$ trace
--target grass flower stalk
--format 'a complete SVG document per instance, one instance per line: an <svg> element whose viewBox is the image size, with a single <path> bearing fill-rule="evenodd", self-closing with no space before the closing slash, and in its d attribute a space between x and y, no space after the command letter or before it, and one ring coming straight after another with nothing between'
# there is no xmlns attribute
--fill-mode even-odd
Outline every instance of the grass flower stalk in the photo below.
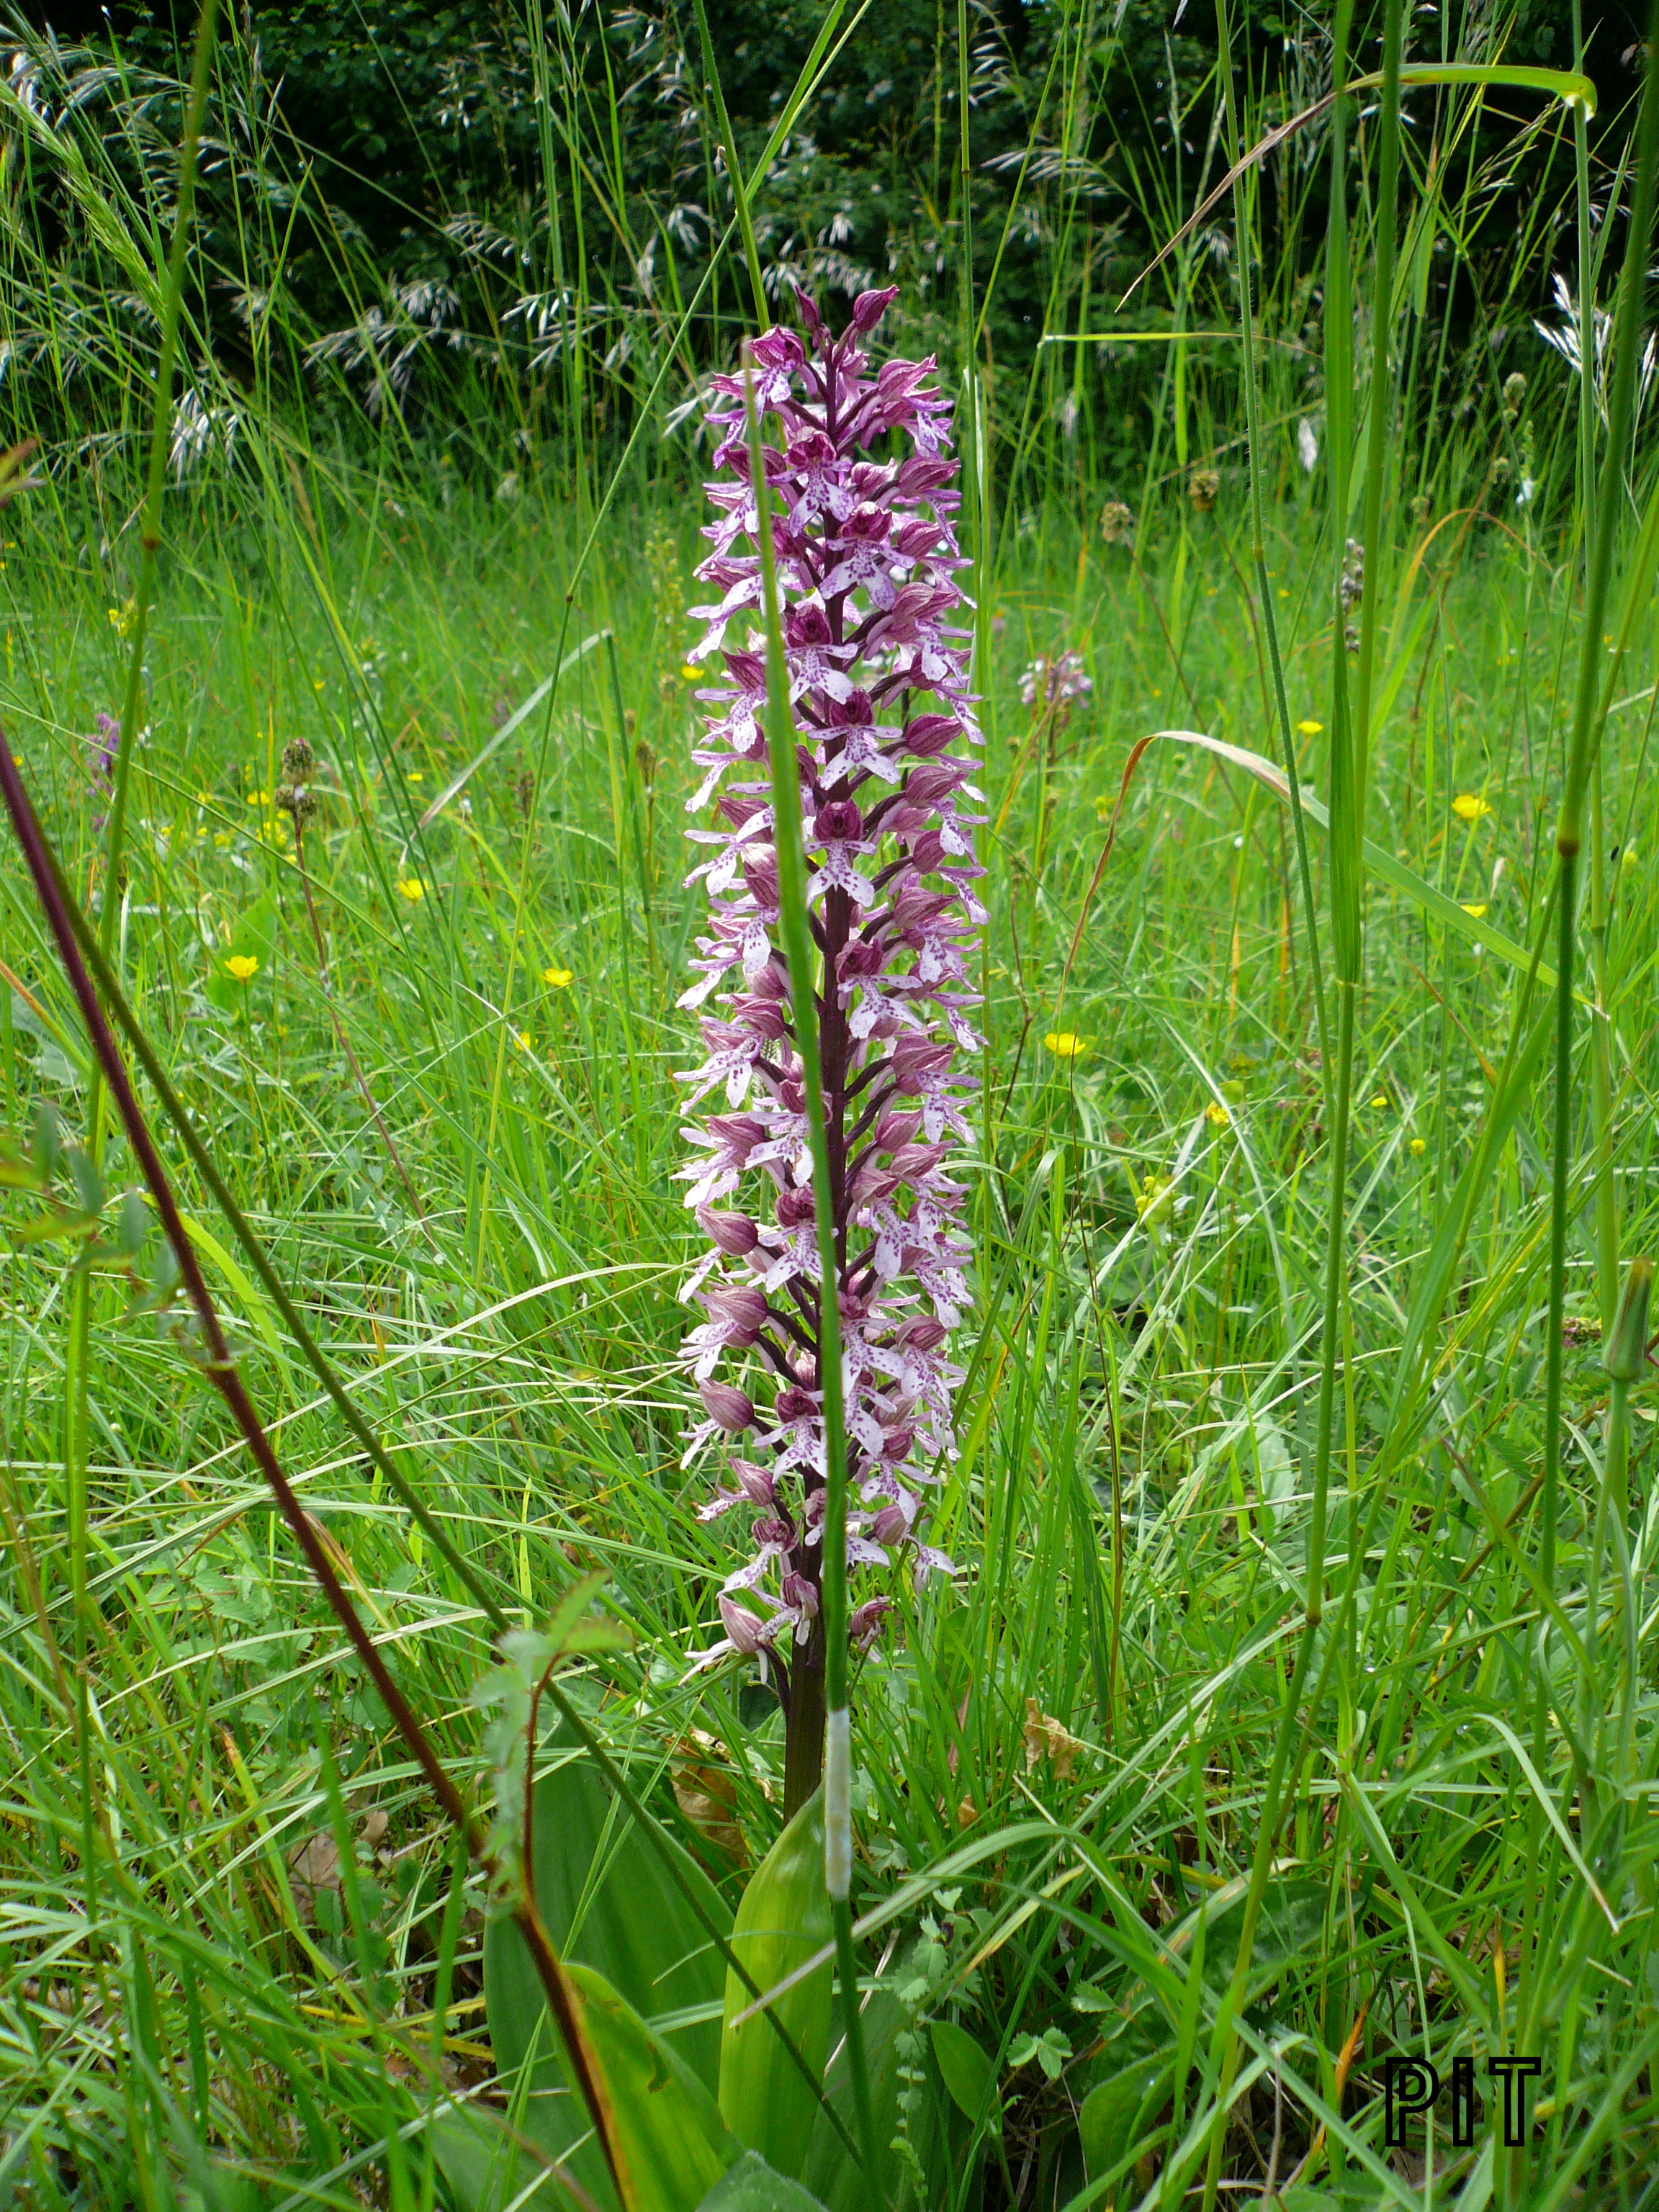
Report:
<svg viewBox="0 0 1659 2212"><path fill-rule="evenodd" d="M1277 612L1267 570L1262 470L1262 435L1252 289L1254 227L1249 219L1252 191L1239 161L1242 147L1226 0L1217 0L1216 11L1229 161L1233 170L1235 250L1239 275L1239 306L1250 506L1251 554L1291 801L1290 809L1308 942L1312 993L1321 1050L1322 1080L1328 1086L1330 1045L1316 900L1301 794L1300 772L1285 685Z"/></svg>
<svg viewBox="0 0 1659 2212"><path fill-rule="evenodd" d="M146 488L141 514L139 571L131 602L116 626L130 647L126 686L118 728L100 713L96 743L96 773L106 793L105 878L99 939L106 952L114 945L131 760L141 713L145 638L160 546L161 514L173 414L173 387L184 279L219 0L201 0L179 151L178 193L172 237L160 292L160 331ZM91 1344L93 1287L88 1272L81 1270L71 1286L64 1380L66 1528L69 1577L82 1657L87 1639ZM89 1922L96 1920L97 1846L92 1732L84 1665L76 1670L84 1902ZM95 1170L102 1156L106 1099L95 1061L88 1114L88 1155Z"/></svg>
<svg viewBox="0 0 1659 2212"><path fill-rule="evenodd" d="M173 382L186 254L191 225L201 141L218 11L218 0L201 0L179 155L179 192L161 300L160 334L147 479L140 525L140 562L129 623L121 629L130 646L127 682L112 768L100 940L106 950L112 942L131 772L142 698L143 654L161 539L161 503L173 427Z"/></svg>

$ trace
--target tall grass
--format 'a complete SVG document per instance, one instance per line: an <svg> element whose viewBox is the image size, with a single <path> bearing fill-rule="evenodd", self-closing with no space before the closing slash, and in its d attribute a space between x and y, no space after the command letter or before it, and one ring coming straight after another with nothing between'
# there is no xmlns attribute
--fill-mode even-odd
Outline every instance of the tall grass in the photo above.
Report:
<svg viewBox="0 0 1659 2212"><path fill-rule="evenodd" d="M1387 17L1297 63L1312 104L1357 71L1363 33L1392 40L1378 93L1340 100L1271 155L1277 231L1250 252L1258 173L1237 179L1231 232L1182 240L1121 316L1090 258L1102 225L1085 168L1063 157L1111 90L1110 39L1068 15L1029 161L1051 253L1036 370L1022 389L987 349L984 293L962 253L958 374L991 747L980 1249L961 1460L944 1474L938 1538L964 1570L853 1683L859 1964L915 2037L893 2126L951 2146L931 2205L1172 2205L1205 2194L1288 2206L1656 2204L1653 1411L1622 1339L1602 1371L1624 1258L1654 1243L1653 496L1638 335L1649 140L1632 143L1615 192L1559 105L1576 301L1620 314L1600 383L1513 337L1464 359L1425 269L1479 232L1488 179L1460 167L1486 88L1412 78L1440 61ZM7 234L9 312L42 348L15 433L39 428L46 481L4 511L0 715L73 890L107 925L111 958L160 1065L288 1293L354 1425L187 1153L167 1161L250 1389L320 1543L453 1775L488 1786L472 1687L490 1663L489 1619L543 1620L592 1566L633 1649L571 1694L637 1790L732 1890L777 1831L782 1735L775 1704L736 1674L692 1674L732 1559L679 1470L685 615L698 550L684 428L658 435L697 355L679 321L608 372L580 337L550 366L552 437L526 429L520 392L479 366L453 411L365 418L277 283L255 323L245 387L214 366L185 287L185 386L218 433L171 450L143 646L139 528L159 327ZM24 875L1 867L0 1123L52 1170L6 1202L0 2174L40 2206L445 2202L433 2120L501 2100L480 2006L484 1899L207 1390ZM177 148L6 94L8 191L52 174L136 297L162 300ZM1537 2052L1539 2130L1511 2152L1382 2144L1382 2061ZM547 289L591 303L582 228L614 114L563 104L574 64L549 17ZM1197 168L1138 181L1171 236L1278 112L1240 68ZM952 235L970 223L975 17L945 10L942 103L960 117ZM137 673L124 854L84 735ZM1118 364L1151 356L1140 471L1101 471ZM230 163L244 285L281 257L280 197ZM752 289L741 224L687 333L729 350ZM1066 720L1023 704L1034 658L1081 654L1094 688ZM315 748L320 810L297 850L273 795L291 739ZM1325 243L1322 307L1290 251L1321 173L1346 187ZM228 24L210 116L261 113L247 51ZM934 2023L963 2028L985 2062L978 2098L952 2100ZM1290 805L1237 761L1153 730L1194 731L1277 763ZM1347 538L1365 546L1356 650L1340 594ZM1134 509L1133 539L1098 528L1108 498Z"/></svg>

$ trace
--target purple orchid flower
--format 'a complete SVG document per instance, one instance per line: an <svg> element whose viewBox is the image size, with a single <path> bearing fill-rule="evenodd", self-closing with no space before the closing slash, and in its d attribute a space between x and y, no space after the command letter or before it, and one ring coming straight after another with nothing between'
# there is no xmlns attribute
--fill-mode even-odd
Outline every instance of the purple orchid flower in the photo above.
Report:
<svg viewBox="0 0 1659 2212"><path fill-rule="evenodd" d="M836 1236L848 1443L848 1565L867 1572L906 1558L917 1577L954 1570L922 1537L922 1497L955 1450L948 1340L969 1302L963 1185L947 1173L976 1080L959 1055L979 1049L969 956L987 916L975 892L970 747L979 744L962 611L955 462L947 456L950 409L927 362L889 362L872 375L860 346L895 294L861 295L848 331L833 337L810 301L799 301L807 340L775 327L750 345L769 489L806 846L811 927L823 964L815 985ZM717 482L711 483L703 636L690 658L724 660L724 676L696 695L707 710L692 757L705 775L690 807L713 807L715 825L690 833L710 854L694 872L710 902L682 1006L702 1008L703 1064L685 1073L688 1114L714 1091L725 1109L687 1123L697 1157L678 1172L711 1247L684 1291L706 1315L684 1343L707 1415L690 1437L686 1465L714 1439L753 1455L728 1461L702 1517L752 1509L755 1558L728 1578L719 1604L726 1635L699 1663L737 1651L774 1670L792 1746L823 1735L822 1531L826 1449L817 1358L821 1281L803 1084L781 933L767 754L758 532L740 377L714 379ZM853 1642L867 1650L892 1601L876 1595L851 1614Z"/></svg>
<svg viewBox="0 0 1659 2212"><path fill-rule="evenodd" d="M102 784L106 793L112 782L119 747L120 725L118 720L103 710L97 710L94 717L95 729L86 739L90 757L88 765L92 776ZM94 817L92 825L95 832L104 828L106 817L103 813Z"/></svg>

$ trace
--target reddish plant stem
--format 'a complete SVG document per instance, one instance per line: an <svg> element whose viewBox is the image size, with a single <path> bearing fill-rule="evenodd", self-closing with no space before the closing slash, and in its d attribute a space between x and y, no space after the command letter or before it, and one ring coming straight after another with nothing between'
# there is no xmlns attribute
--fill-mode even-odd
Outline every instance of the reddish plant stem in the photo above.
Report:
<svg viewBox="0 0 1659 2212"><path fill-rule="evenodd" d="M382 1699L396 1730L472 1857L492 1875L500 1870L466 1803L396 1684L330 1562L319 1536L284 1474L236 1367L165 1170L80 951L58 867L30 803L9 744L0 734L0 787L40 905L104 1079L167 1237L207 1348L202 1371L221 1394L319 1586ZM568 1979L531 1897L522 1896L512 1913L528 1948L619 2195L625 2204L632 2201L619 2157L609 2095L585 2035L580 1993Z"/></svg>

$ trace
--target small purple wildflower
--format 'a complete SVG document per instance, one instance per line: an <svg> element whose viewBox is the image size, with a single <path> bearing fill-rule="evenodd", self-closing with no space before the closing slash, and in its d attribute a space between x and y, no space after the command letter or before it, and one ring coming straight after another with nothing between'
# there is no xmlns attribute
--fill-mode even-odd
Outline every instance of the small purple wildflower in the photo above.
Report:
<svg viewBox="0 0 1659 2212"><path fill-rule="evenodd" d="M749 346L769 489L781 508L773 523L806 846L811 928L823 962L817 988L848 1431L848 1567L880 1568L906 1556L918 1581L951 1563L922 1540L922 1493L955 1449L948 1340L969 1304L961 1184L949 1174L975 1079L957 1056L978 1050L969 957L987 915L975 892L972 762L956 748L981 743L969 687L968 633L951 621L963 605L949 404L926 362L888 361L872 374L860 347L894 294L861 295L849 330L834 337L809 300L799 301L807 339L775 327ZM781 933L767 754L760 567L741 378L716 377L711 553L696 573L712 588L693 662L721 654L725 678L696 694L708 709L692 758L706 772L690 808L714 807L714 825L693 830L710 908L682 1006L700 1008L706 1060L691 1072L686 1112L723 1087L723 1109L687 1123L698 1158L678 1172L711 1247L683 1293L706 1314L684 1345L708 1418L690 1435L685 1464L716 1437L730 1450L752 1431L748 1457L731 1456L700 1517L751 1511L755 1557L728 1578L719 1603L727 1637L702 1658L757 1654L775 1670L793 1741L802 1709L822 1703L821 1542L826 1457L817 1336L822 1296L805 1098ZM855 1607L852 1641L867 1650L892 1601L879 1595ZM908 438L902 457L884 458L892 432ZM714 1378L729 1362L743 1382Z"/></svg>
<svg viewBox="0 0 1659 2212"><path fill-rule="evenodd" d="M95 713L95 731L86 740L92 755L91 771L107 785L112 775L118 750L120 728L119 720L101 709Z"/></svg>
<svg viewBox="0 0 1659 2212"><path fill-rule="evenodd" d="M1019 686L1021 701L1027 707L1068 707L1070 702L1092 690L1092 681L1085 670L1080 654L1073 651L1065 651L1050 661L1041 657L1031 661L1022 673Z"/></svg>
<svg viewBox="0 0 1659 2212"><path fill-rule="evenodd" d="M89 769L94 778L102 783L106 793L112 781L119 746L120 725L118 720L102 710L97 710L94 716L95 730L85 739L90 753ZM94 830L100 830L105 825L106 816L100 814L94 817L92 825Z"/></svg>

